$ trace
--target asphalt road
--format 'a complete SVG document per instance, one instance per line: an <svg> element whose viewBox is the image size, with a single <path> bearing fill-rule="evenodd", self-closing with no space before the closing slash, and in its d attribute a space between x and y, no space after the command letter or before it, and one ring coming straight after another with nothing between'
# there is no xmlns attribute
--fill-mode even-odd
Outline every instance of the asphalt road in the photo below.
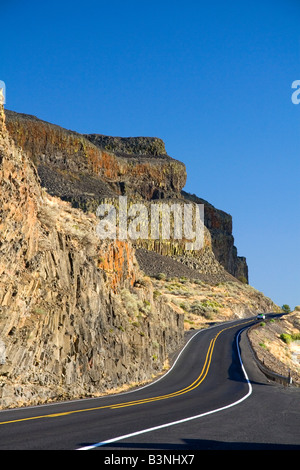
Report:
<svg viewBox="0 0 300 470"><path fill-rule="evenodd" d="M0 450L76 450L129 451L141 449L153 452L168 451L223 450L250 450L254 449L273 450L300 450L300 389L295 387L286 387L268 381L255 364L244 330L253 324L253 318L227 323L195 333L181 352L171 370L160 379L150 385L137 390L109 397L87 399L13 410L0 411Z"/></svg>

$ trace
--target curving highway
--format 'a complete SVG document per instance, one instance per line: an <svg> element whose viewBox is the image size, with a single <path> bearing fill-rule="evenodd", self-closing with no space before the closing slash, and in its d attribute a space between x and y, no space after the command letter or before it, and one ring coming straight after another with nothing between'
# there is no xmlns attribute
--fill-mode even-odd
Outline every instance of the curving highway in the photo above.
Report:
<svg viewBox="0 0 300 470"><path fill-rule="evenodd" d="M298 388L282 386L268 381L255 364L244 331L256 321L252 318L230 322L195 332L178 356L169 372L152 384L127 393L99 398L87 399L13 410L0 411L0 449L61 450L126 450L139 449L155 451L166 450L207 450L240 449L300 449L300 396Z"/></svg>

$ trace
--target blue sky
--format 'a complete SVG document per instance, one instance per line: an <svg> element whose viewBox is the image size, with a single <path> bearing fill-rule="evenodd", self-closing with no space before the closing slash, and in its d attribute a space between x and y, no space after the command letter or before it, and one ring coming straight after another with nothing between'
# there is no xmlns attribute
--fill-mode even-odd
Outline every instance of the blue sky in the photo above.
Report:
<svg viewBox="0 0 300 470"><path fill-rule="evenodd" d="M300 4L299 0L190 1L163 0L141 1L72 1L1 0L1 28L0 79L6 83L6 108L35 115L40 118L79 132L124 136L155 136L163 138L168 154L186 164L188 176L185 190L196 194L233 216L233 231L239 255L248 257L250 284L270 297L279 305L287 303L292 307L300 304L300 202L299 189L300 163L300 106L292 103L292 82L300 79Z"/></svg>

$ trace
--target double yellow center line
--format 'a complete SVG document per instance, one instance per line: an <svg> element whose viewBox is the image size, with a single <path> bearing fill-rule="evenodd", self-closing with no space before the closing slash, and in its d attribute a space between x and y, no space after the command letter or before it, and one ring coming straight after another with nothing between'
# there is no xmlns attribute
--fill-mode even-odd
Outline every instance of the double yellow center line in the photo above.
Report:
<svg viewBox="0 0 300 470"><path fill-rule="evenodd" d="M189 392L195 389L203 382L206 377L210 367L212 355L216 341L220 334L226 330L231 329L237 325L234 325L223 329L219 331L216 335L210 342L203 367L200 374L195 381L188 386L180 390L164 395L132 401L110 405L82 409L44 415L23 418L7 421L0 422L0 425L19 422L39 419L46 418L52 418L64 416L72 414L103 409L115 409L138 405L171 398L179 396ZM251 320L244 323L243 324L252 322L254 320Z"/></svg>

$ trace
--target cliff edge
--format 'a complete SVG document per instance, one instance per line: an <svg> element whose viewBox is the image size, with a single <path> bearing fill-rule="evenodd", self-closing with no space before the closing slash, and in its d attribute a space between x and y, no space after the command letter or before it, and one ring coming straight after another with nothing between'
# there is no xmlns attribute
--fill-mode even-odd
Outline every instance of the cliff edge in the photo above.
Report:
<svg viewBox="0 0 300 470"><path fill-rule="evenodd" d="M0 408L20 406L62 399L98 395L132 384L150 380L164 369L169 356L183 344L183 316L173 310L159 298L154 297L151 281L138 284L137 280L143 276L138 267L131 241L100 241L96 233L97 219L95 215L85 213L59 198L51 196L42 188L36 166L24 151L13 142L5 127L3 107L0 111L0 200L1 204L0 241L0 334L1 348L0 381Z"/></svg>
<svg viewBox="0 0 300 470"><path fill-rule="evenodd" d="M58 197L87 212L95 213L97 208L105 199L125 195L132 200L174 202L186 202L204 205L205 225L209 232L206 238L210 238L209 244L216 260L228 273L237 278L248 281L248 270L246 258L238 256L232 232L232 216L223 211L216 209L211 204L196 196L183 191L187 177L185 164L167 155L164 142L157 137L130 137L126 138L106 136L99 134L80 134L43 121L33 116L5 110L7 128L16 145L20 146L35 164L43 187L52 195ZM184 255L185 250L164 243L156 244L144 243L140 246L162 254L172 254Z"/></svg>
<svg viewBox="0 0 300 470"><path fill-rule="evenodd" d="M131 200L149 204L155 201L189 201L196 204L203 200L183 192L186 179L185 165L167 155L163 141L157 138L120 138L103 136L99 134L83 135L40 120L34 117L5 110L0 106L0 398L0 408L30 405L58 400L100 395L145 382L167 369L169 359L184 343L184 332L191 328L205 327L211 323L277 309L272 301L245 283L248 275L245 259L238 257L234 245L231 216L205 202L205 222L204 247L198 252L187 253L181 240L141 241L98 239L96 208L107 199L125 195Z"/></svg>

